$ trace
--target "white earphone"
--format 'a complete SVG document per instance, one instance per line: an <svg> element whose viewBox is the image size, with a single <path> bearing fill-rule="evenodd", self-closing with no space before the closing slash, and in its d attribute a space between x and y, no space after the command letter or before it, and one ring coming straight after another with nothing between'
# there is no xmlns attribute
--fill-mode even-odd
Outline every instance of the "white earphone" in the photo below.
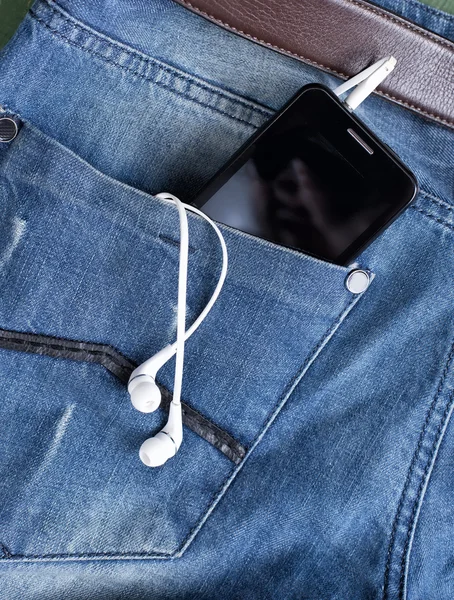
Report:
<svg viewBox="0 0 454 600"><path fill-rule="evenodd" d="M177 317L177 338L175 343L167 346L135 369L131 375L128 384L128 390L133 406L138 410L145 413L151 413L159 407L161 400L161 394L156 381L157 372L176 353L176 362L173 397L170 404L168 421L163 429L153 437L148 439L142 444L139 454L141 460L147 466L155 467L163 465L170 458L176 454L182 442L183 434L182 421L181 394L184 360L184 349L185 341L190 337L203 321L216 301L223 286L227 271L228 261L227 249L223 236L216 224L197 208L183 203L174 195L167 193L159 193L156 197L175 203L179 211L180 223L180 248L179 271ZM197 214L203 218L212 226L218 237L221 245L223 261L221 272L215 289L209 301L199 316L187 331L185 330L188 251L188 225L186 211L190 211Z"/></svg>

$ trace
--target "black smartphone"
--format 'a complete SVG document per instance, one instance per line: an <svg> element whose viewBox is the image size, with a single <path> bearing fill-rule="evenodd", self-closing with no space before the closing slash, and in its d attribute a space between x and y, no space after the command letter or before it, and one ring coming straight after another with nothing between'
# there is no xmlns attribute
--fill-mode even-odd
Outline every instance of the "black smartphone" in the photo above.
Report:
<svg viewBox="0 0 454 600"><path fill-rule="evenodd" d="M266 123L231 159L196 196L192 203L213 219L253 235L303 252L340 265L347 265L405 209L417 194L417 183L414 176L393 151L377 138L337 97L330 89L318 84L311 84L302 88L270 122Z"/></svg>

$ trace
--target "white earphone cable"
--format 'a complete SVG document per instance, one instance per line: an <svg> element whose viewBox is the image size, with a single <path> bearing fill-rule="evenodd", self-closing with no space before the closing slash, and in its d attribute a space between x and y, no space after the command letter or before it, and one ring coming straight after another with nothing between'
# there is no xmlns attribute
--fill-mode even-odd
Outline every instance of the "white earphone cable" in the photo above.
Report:
<svg viewBox="0 0 454 600"><path fill-rule="evenodd" d="M188 204L184 204L186 209L200 216L208 222L214 230L220 242L222 253L222 266L220 275L216 286L210 299L198 317L186 332L185 339L188 339L196 330L207 316L217 299L223 286L226 277L228 266L228 255L225 241L221 232L216 224L206 215L198 209Z"/></svg>
<svg viewBox="0 0 454 600"><path fill-rule="evenodd" d="M180 222L180 248L178 289L177 312L176 358L174 388L172 402L178 406L181 402L181 394L184 364L184 351L186 327L186 300L187 286L188 254L189 240L187 214L184 204L177 198L173 196L173 200L176 205L179 212Z"/></svg>
<svg viewBox="0 0 454 600"><path fill-rule="evenodd" d="M206 215L201 211L191 205L183 203L174 195L166 192L156 194L156 197L166 200L173 201L176 205L179 201L185 209L198 215L208 222L214 230L219 240L222 251L222 266L220 275L216 286L210 299L198 317L185 333L185 340L187 340L196 330L201 324L211 310L219 295L223 286L226 277L228 266L228 254L226 245L222 234L217 225ZM177 349L179 342L177 336L177 340L172 346Z"/></svg>

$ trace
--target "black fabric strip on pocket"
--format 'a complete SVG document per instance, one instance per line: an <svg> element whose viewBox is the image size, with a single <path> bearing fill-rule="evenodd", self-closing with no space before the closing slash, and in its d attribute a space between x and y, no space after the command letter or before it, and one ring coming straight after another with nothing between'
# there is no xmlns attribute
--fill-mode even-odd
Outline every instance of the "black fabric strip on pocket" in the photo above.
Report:
<svg viewBox="0 0 454 600"><path fill-rule="evenodd" d="M124 383L128 381L130 375L137 365L128 359L110 345L84 342L31 333L25 333L0 329L0 348L4 349L78 361L100 364ZM236 464L240 463L246 453L245 447L224 431L204 417L194 409L182 402L184 424L194 432L219 450ZM162 406L166 407L170 404L172 397L171 393L165 388L160 386L162 394Z"/></svg>

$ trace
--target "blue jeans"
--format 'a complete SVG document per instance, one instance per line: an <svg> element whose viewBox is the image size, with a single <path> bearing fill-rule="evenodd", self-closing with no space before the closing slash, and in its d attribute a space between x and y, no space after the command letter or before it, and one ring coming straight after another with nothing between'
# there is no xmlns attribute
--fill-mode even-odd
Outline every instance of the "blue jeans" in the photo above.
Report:
<svg viewBox="0 0 454 600"><path fill-rule="evenodd" d="M283 599L451 599L454 595L453 491L454 431L450 419L454 398L454 208L453 131L379 97L370 97L358 110L359 117L396 151L417 176L421 190L415 203L349 267L340 267L223 227L231 261L224 289L211 314L187 344L183 392L186 425L181 451L160 470L144 467L137 456L141 442L164 426L166 409L145 416L132 408L125 384L133 368L175 339L179 220L175 208L152 195L166 190L184 199L211 177L242 143L305 83L321 82L333 88L339 82L332 76L228 33L169 1L81 2L38 0L0 57L0 114L16 119L20 134L10 143L0 143L0 596L2 600ZM209 298L219 274L220 254L214 233L197 216L189 216L190 235L188 321L193 322ZM368 270L374 278L365 293L351 294L344 281L355 265ZM173 361L159 373L159 384L172 391ZM409 0L406 15L415 19L426 9ZM439 26L453 22L440 13Z"/></svg>

